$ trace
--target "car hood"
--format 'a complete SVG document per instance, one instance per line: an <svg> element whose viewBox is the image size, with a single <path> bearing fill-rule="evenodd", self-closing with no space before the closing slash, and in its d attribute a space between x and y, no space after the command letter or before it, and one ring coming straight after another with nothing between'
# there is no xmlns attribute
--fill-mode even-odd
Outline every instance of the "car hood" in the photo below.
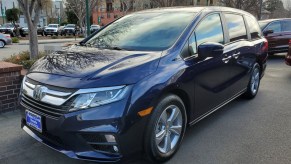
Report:
<svg viewBox="0 0 291 164"><path fill-rule="evenodd" d="M72 46L44 57L37 61L31 68L27 75L35 80L46 83L50 81L52 85L62 86L65 82L66 84L69 78L70 87L84 88L100 86L109 86L120 85L133 84L154 72L157 68L159 60L161 56L161 52L149 52L127 51L121 51L79 46ZM57 79L57 84L47 79L54 77L66 79L66 82ZM82 83L79 83L81 79Z"/></svg>
<svg viewBox="0 0 291 164"><path fill-rule="evenodd" d="M59 28L51 28L48 27L44 29L51 29L55 30Z"/></svg>
<svg viewBox="0 0 291 164"><path fill-rule="evenodd" d="M76 28L71 28L67 27L69 28L63 28L66 29L70 29L74 30Z"/></svg>

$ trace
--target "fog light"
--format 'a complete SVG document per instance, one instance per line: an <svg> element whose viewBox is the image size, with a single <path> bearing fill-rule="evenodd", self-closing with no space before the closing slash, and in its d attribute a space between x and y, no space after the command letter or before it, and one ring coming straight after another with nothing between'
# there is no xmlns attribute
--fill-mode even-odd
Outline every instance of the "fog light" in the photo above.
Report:
<svg viewBox="0 0 291 164"><path fill-rule="evenodd" d="M115 143L116 141L114 136L112 135L105 135L105 137L108 143L109 142Z"/></svg>
<svg viewBox="0 0 291 164"><path fill-rule="evenodd" d="M118 153L118 151L119 151L117 146L113 146L114 151Z"/></svg>

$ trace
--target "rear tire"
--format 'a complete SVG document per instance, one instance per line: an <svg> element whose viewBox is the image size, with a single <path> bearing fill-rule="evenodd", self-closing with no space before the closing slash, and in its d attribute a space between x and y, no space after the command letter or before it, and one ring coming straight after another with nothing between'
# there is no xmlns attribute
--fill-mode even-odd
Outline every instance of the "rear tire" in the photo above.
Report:
<svg viewBox="0 0 291 164"><path fill-rule="evenodd" d="M4 48L5 46L5 42L1 40L0 41L0 48Z"/></svg>
<svg viewBox="0 0 291 164"><path fill-rule="evenodd" d="M187 119L186 110L182 100L178 96L171 94L163 98L155 108L149 120L148 128L146 129L145 142L145 153L146 159L153 163L159 162L163 162L167 161L172 158L179 148L185 132Z"/></svg>
<svg viewBox="0 0 291 164"><path fill-rule="evenodd" d="M257 63L255 63L253 67L249 83L247 87L247 91L244 93L243 97L247 99L253 99L257 94L259 90L260 82L261 76L260 78L261 73L261 69L259 64Z"/></svg>

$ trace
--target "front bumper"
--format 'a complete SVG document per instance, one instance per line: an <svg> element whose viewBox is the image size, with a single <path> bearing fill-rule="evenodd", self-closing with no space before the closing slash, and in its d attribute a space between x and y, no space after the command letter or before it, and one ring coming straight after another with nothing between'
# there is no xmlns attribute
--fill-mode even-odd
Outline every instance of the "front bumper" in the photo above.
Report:
<svg viewBox="0 0 291 164"><path fill-rule="evenodd" d="M127 108L127 100L121 100L121 101L91 109L64 114L64 115L58 118L52 118L34 109L29 108L22 103L21 110L22 119L21 124L22 129L38 141L57 151L62 153L71 158L105 163L120 162L128 160L133 154L137 157L142 149L142 132L139 132L143 129L144 124L137 123L129 127L123 117L123 109ZM27 110L31 111L41 116L42 118L43 131L41 133L28 126L26 123L25 111ZM115 136L116 143L108 142L103 139L105 135L111 135ZM117 146L118 150L114 152L113 145Z"/></svg>

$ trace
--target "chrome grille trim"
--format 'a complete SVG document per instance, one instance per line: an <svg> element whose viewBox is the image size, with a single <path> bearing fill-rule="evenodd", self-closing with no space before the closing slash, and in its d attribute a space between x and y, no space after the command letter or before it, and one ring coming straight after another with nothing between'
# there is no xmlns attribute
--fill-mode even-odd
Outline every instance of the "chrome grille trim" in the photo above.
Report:
<svg viewBox="0 0 291 164"><path fill-rule="evenodd" d="M73 93L63 92L56 91L48 89L47 93L40 101L45 103L53 105L60 106L66 102L68 100L74 96L80 94L92 93L96 92L112 90L120 89L126 87L125 85L121 86L108 87L98 88L94 88L84 89L80 89ZM28 82L24 79L23 86L23 94L24 94L32 98L33 98L33 89L31 88L35 88L36 85L32 84Z"/></svg>

